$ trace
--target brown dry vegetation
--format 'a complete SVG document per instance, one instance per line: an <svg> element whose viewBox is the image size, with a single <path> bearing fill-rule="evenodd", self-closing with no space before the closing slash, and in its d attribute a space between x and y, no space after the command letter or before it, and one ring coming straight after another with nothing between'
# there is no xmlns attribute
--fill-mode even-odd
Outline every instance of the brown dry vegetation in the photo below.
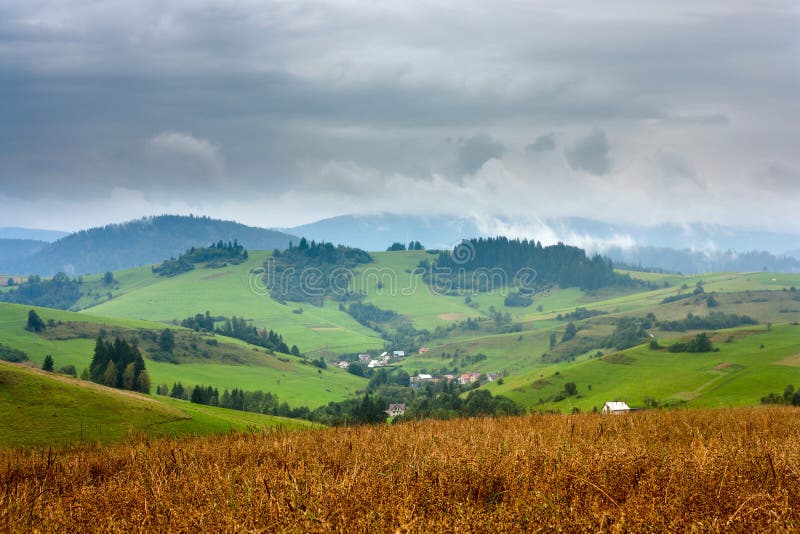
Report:
<svg viewBox="0 0 800 534"><path fill-rule="evenodd" d="M800 411L789 407L724 410L645 412L620 416L580 415L434 421L397 425L130 443L110 448L0 453L0 531L205 531L314 532L471 531L476 532L573 531L796 531L800 528Z"/></svg>

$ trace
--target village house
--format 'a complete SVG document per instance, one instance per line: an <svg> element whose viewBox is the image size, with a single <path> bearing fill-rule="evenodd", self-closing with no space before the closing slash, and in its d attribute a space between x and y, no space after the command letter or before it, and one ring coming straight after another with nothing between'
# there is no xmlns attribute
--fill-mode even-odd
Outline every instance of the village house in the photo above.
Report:
<svg viewBox="0 0 800 534"><path fill-rule="evenodd" d="M384 412L390 417L396 417L404 415L407 408L406 403L391 403L388 409Z"/></svg>
<svg viewBox="0 0 800 534"><path fill-rule="evenodd" d="M430 350L426 347L420 347L419 351L419 354L424 354L428 352Z"/></svg>
<svg viewBox="0 0 800 534"><path fill-rule="evenodd" d="M493 382L501 378L503 374L499 373L488 373L486 377L488 382Z"/></svg>
<svg viewBox="0 0 800 534"><path fill-rule="evenodd" d="M458 381L459 385L465 385L475 383L479 381L480 377L480 373L474 372L469 372L467 373L463 373L459 376Z"/></svg>
<svg viewBox="0 0 800 534"><path fill-rule="evenodd" d="M415 376L410 376L410 383L411 387L418 387L421 382L430 381L434 380L432 375L423 373Z"/></svg>
<svg viewBox="0 0 800 534"><path fill-rule="evenodd" d="M625 402L617 401L611 401L605 403L602 409L602 413L607 414L622 414L632 410Z"/></svg>
<svg viewBox="0 0 800 534"><path fill-rule="evenodd" d="M368 354L359 354L358 359L359 357L359 362L363 364L368 364L372 359L372 357Z"/></svg>
<svg viewBox="0 0 800 534"><path fill-rule="evenodd" d="M394 352L393 350L393 355L396 357L405 357L405 352L401 350L395 350Z"/></svg>
<svg viewBox="0 0 800 534"><path fill-rule="evenodd" d="M339 362L336 365L338 368L346 370L349 366L349 362L343 360Z"/></svg>

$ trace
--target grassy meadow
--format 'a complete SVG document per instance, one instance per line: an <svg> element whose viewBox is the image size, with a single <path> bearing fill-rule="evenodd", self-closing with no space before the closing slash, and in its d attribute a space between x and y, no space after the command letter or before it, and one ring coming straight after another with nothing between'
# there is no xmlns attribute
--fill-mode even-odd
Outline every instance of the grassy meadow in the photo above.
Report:
<svg viewBox="0 0 800 534"><path fill-rule="evenodd" d="M179 381L186 385L213 385L220 389L262 390L272 392L292 406L306 405L313 407L353 395L364 386L366 380L332 367L320 371L312 365L303 364L298 358L285 355L268 355L264 349L257 348L235 339L216 336L220 342L219 351L226 353L247 353L253 355L249 365L209 362L176 364L160 361L146 360L147 368L154 391L157 384L171 385ZM133 319L99 317L88 314L0 303L0 343L27 352L32 365L40 366L47 354L53 357L56 369L68 365L74 365L79 373L89 366L95 343L95 335L65 340L50 339L45 335L29 332L24 329L29 309L35 309L44 320L86 322L102 325L111 333L115 327L121 328L162 330L166 325Z"/></svg>
<svg viewBox="0 0 800 534"><path fill-rule="evenodd" d="M112 444L138 434L154 437L209 434L252 429L264 430L280 428L311 428L311 424L300 421L196 405L188 402L118 390L79 380L18 365L0 361L0 449L16 447L60 447L71 445L97 443Z"/></svg>

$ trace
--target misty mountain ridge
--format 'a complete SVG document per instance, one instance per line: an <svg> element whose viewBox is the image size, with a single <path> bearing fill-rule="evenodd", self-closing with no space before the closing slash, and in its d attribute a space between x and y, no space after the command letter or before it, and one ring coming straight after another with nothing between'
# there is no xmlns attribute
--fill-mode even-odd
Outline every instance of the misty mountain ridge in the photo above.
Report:
<svg viewBox="0 0 800 534"><path fill-rule="evenodd" d="M28 228L18 227L0 227L0 239L23 240L31 240L40 241L48 243L53 242L70 234L68 232L53 230Z"/></svg>
<svg viewBox="0 0 800 534"><path fill-rule="evenodd" d="M29 239L7 238L0 238L0 264L7 261L28 256L47 246L48 242L39 240Z"/></svg>
<svg viewBox="0 0 800 534"><path fill-rule="evenodd" d="M163 215L154 217L148 217L119 224L112 224L80 231L62 238L25 257L19 257L0 262L0 272L19 274L38 274L48 276L60 271L72 275L86 274L117 270L159 262L167 258L176 256L192 246L204 246L220 240L226 242L236 240L247 248L259 250L285 249L291 240L298 241L297 237L273 230L248 226L232 221L226 221L196 216Z"/></svg>
<svg viewBox="0 0 800 534"><path fill-rule="evenodd" d="M669 224L647 227L608 223L584 218L572 217L522 221L495 217L435 215L406 215L394 213L342 215L286 229L266 229L207 217L168 215L152 217L80 231L53 242L12 240L0 242L0 273L52 275L59 270L74 275L116 270L154 263L179 254L191 246L204 246L212 242L237 240L249 249L286 249L290 241L298 242L300 236L315 240L347 245L371 251L384 250L395 242L420 241L428 249L449 249L465 238L499 236L534 239L550 245L559 241L605 255L617 262L690 274L720 270L743 271L764 270L800 273L800 237L795 235L696 223L683 225ZM29 235L27 229L17 228L14 235ZM784 251L794 251L794 256L784 255Z"/></svg>
<svg viewBox="0 0 800 534"><path fill-rule="evenodd" d="M280 230L314 239L345 243L369 250L381 250L395 241L406 242L418 239L430 248L444 248L465 238L501 235L547 241L562 241L596 250L616 246L643 246L680 249L709 250L764 250L777 255L785 254L791 250L799 253L800 235L701 223L668 223L649 227L611 223L579 217L564 217L526 220L474 215L457 216L445 215L406 215L391 213L353 214L334 217Z"/></svg>

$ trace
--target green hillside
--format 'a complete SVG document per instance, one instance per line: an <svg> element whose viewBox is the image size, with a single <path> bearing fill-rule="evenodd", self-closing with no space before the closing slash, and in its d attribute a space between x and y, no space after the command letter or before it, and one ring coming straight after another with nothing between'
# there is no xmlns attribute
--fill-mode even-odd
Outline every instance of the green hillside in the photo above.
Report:
<svg viewBox="0 0 800 534"><path fill-rule="evenodd" d="M363 386L365 380L333 367L321 370L296 357L271 353L237 340L215 335L218 344L210 359L177 364L146 359L147 368L154 388L159 384L171 385L179 381L186 385L213 385L219 388L270 391L291 405L313 407L350 396ZM79 373L90 364L98 328L104 328L109 335L142 336L146 332L159 333L166 325L136 319L110 318L50 309L0 303L0 343L26 352L34 364L40 365L47 354L52 355L57 369L66 365L74 365ZM54 327L39 335L24 329L29 309L35 309L44 320L62 321L65 325ZM180 340L191 332L184 329L176 329L176 339ZM212 348L198 340L198 353ZM222 355L215 359L214 354Z"/></svg>
<svg viewBox="0 0 800 534"><path fill-rule="evenodd" d="M507 377L502 385L493 384L489 386L493 392L503 394L534 409L569 411L575 408L585 410L600 409L605 401L622 400L635 407L646 407L648 399L664 406L684 405L710 407L758 404L760 398L770 393L781 392L787 384L800 385L800 325L775 325L768 331L766 327L760 327L719 331L711 337L719 352L697 353L673 353L653 350L644 345L598 358L585 358L575 362L552 365L530 373ZM552 398L562 390L568 381L577 384L578 394L555 403Z"/></svg>
<svg viewBox="0 0 800 534"><path fill-rule="evenodd" d="M241 264L215 269L199 269L170 278L158 277L147 267L118 272L113 275L119 281L112 290L112 299L93 306L90 298L78 303L90 308L88 312L100 316L136 318L170 322L210 310L214 315L241 316L253 320L256 327L276 330L282 334L289 345L296 344L303 353L311 355L343 353L382 347L383 343L378 334L359 324L348 315L339 311L337 303L327 302L322 308L306 304L279 304L259 288L260 280L251 271L261 268L269 253L251 251L248 260ZM95 284L95 294L102 291L100 277L86 278L88 284Z"/></svg>
<svg viewBox="0 0 800 534"><path fill-rule="evenodd" d="M180 435L221 433L233 430L265 430L277 428L307 428L313 425L302 421L195 405L187 402L120 391L91 383L0 361L0 447L59 446L92 442L109 443L119 441L132 434L145 434L151 436L176 436Z"/></svg>
<svg viewBox="0 0 800 534"><path fill-rule="evenodd" d="M424 343L430 350L425 354L414 354L397 364L413 375L423 371L435 374L473 371L485 374L498 373L504 376L503 385L487 384L491 390L506 394L529 408L569 410L573 404L538 402L554 394L542 380L556 371L590 362L599 351L606 355L615 351L602 345L620 318L653 315L660 321L681 320L689 313L703 317L712 312L748 314L764 327L769 323L784 325L800 320L798 293L789 289L800 286L800 275L764 273L718 273L696 276L621 271L650 285L635 287L608 287L592 291L552 286L534 296L529 307L508 307L504 302L507 290L455 296L438 295L425 284L416 269L420 261L434 256L424 251L372 253L374 261L354 269L353 290L364 292L363 302L399 314L399 319L433 334ZM321 308L308 303L279 303L266 294L258 272L271 253L251 251L247 262L215 269L200 268L174 277L159 277L146 267L117 272L110 287L99 276L85 277L85 295L78 304L86 309L79 315L101 323L103 315L120 324L138 320L171 322L208 310L214 315L243 316L260 328L274 329L310 357L324 356L331 363L344 353L383 350L387 343L378 332L359 323L340 308L338 302L329 298ZM227 344L247 347L258 361L239 356L240 366L221 360L175 364L147 362L155 384L177 381L271 391L292 405L316 406L328 401L344 399L363 388L366 381L330 367L323 372L292 360L285 362L235 340L225 340ZM578 328L576 339L551 349L549 340L553 334L560 341L568 321L557 318L581 307L602 315L574 321ZM61 341L67 360L85 358L91 340L72 339ZM575 406L589 410L601 397L616 390L599 388L591 398L585 390ZM27 342L39 347L32 357L41 358L53 348L40 336ZM653 330L654 334L665 341L688 333ZM660 402L672 402L669 396L653 391L632 398L652 397ZM613 372L596 379L593 388L612 379ZM768 392L752 390L747 398L749 403ZM466 328L465 319L479 319L477 328ZM693 296L699 282L704 292ZM678 391L694 391L683 385ZM164 327L146 323L150 329ZM551 351L550 360L541 356ZM494 322L502 314L503 323ZM386 328L396 328L397 320Z"/></svg>

